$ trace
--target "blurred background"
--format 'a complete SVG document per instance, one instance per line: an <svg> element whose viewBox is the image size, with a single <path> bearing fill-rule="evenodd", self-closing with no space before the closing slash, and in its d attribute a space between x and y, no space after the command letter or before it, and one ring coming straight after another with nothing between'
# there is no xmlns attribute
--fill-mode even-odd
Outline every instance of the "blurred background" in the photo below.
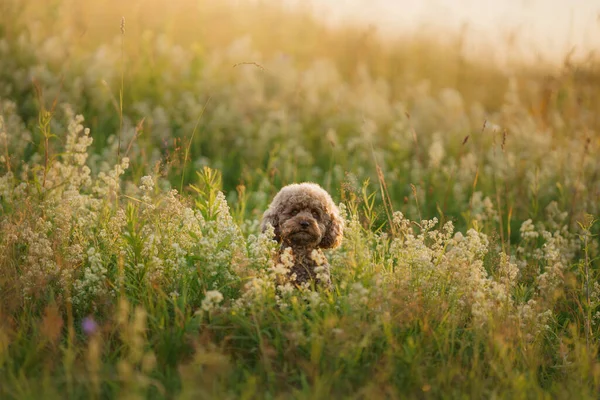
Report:
<svg viewBox="0 0 600 400"><path fill-rule="evenodd" d="M423 30L438 34L441 41L448 33L464 35L465 44L474 56L479 50L501 62L518 57L533 61L540 58L558 63L569 53L573 52L573 56L585 57L591 52L600 50L600 2L596 0L563 1L559 0L508 0L504 1L482 0L315 0L306 1L283 0L292 7L306 7L308 2L317 16L329 24L354 23L373 26L386 35L411 35Z"/></svg>
<svg viewBox="0 0 600 400"><path fill-rule="evenodd" d="M581 196L582 168L563 152L591 154L600 144L597 133L600 122L600 65L598 58L600 27L598 1L476 0L451 1L331 0L95 0L3 0L0 4L0 95L6 120L14 113L15 131L27 129L26 139L12 145L13 160L38 162L46 150L39 127L41 112L51 110L51 129L58 134L47 146L51 154L61 154L69 112L83 115L94 139L88 163L93 173L110 170L124 153L132 160L126 177L135 179L150 173L160 176L163 185L185 190L204 166L221 170L227 199L236 200L241 186L255 197L248 199L248 210L259 214L272 194L285 183L302 180L318 181L340 199L347 190L360 191L361 181L378 182L377 165L388 180L392 201L399 205L418 194L420 211L414 204L407 206L409 216L446 214L458 217L476 190L495 193L498 181L492 175L501 170L511 197L504 206L520 217L528 217L532 187L540 189L535 200L547 204L559 198L564 209L584 204L566 199L565 187ZM499 142L507 156L504 164L497 159ZM478 173L487 164L487 176ZM546 156L557 150L554 160Z"/></svg>

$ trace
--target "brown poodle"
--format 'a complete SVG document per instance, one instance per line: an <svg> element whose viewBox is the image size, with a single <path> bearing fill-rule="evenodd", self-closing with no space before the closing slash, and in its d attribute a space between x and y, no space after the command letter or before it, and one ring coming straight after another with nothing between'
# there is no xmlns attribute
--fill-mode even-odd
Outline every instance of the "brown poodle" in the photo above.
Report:
<svg viewBox="0 0 600 400"><path fill-rule="evenodd" d="M335 204L329 194L316 183L301 183L285 186L279 191L264 214L262 224L262 232L266 230L269 224L274 227L275 239L282 245L278 254L279 262L287 263L281 257L284 253L289 254L290 248L293 256L293 263L289 269L288 278L297 285L318 281L328 287L330 283L329 265L320 250L338 247L342 240L344 223Z"/></svg>

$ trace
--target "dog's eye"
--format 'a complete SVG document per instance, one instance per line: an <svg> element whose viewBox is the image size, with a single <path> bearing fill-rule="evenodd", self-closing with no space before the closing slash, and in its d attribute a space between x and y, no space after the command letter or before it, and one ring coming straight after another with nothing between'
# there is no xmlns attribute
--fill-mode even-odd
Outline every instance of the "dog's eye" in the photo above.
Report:
<svg viewBox="0 0 600 400"><path fill-rule="evenodd" d="M294 216L297 214L298 214L298 209L292 209L290 212L291 215Z"/></svg>
<svg viewBox="0 0 600 400"><path fill-rule="evenodd" d="M316 219L318 219L320 216L319 212L315 210L312 210L312 216Z"/></svg>

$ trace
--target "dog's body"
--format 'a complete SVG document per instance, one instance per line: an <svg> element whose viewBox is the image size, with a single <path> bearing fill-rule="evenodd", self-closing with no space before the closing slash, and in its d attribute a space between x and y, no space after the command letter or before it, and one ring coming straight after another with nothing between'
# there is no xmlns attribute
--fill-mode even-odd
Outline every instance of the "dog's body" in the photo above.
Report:
<svg viewBox="0 0 600 400"><path fill-rule="evenodd" d="M314 282L327 287L331 286L330 266L325 258L319 250L307 248L296 248L290 247L294 262L289 271L288 275L291 281L297 284L310 283ZM282 264L281 255L287 247L282 247L277 261Z"/></svg>
<svg viewBox="0 0 600 400"><path fill-rule="evenodd" d="M281 243L279 258L289 247L293 256L293 264L289 269L289 279L298 285L314 282L330 286L330 280L329 265L320 250L337 247L341 243L343 231L343 219L339 216L339 211L328 193L318 185L313 183L303 183L287 185L279 191L264 214L262 224L263 232L270 225L274 227L275 239Z"/></svg>

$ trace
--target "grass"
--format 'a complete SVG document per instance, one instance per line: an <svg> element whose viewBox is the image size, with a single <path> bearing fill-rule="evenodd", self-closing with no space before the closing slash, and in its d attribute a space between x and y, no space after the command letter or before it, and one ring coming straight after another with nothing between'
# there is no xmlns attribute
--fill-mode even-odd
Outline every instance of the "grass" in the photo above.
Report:
<svg viewBox="0 0 600 400"><path fill-rule="evenodd" d="M295 14L273 4L145 1L84 3L67 0L47 2L8 0L0 5L0 398L419 398L508 397L597 398L600 382L598 253L600 173L598 62L594 57L553 66L512 65L504 70L486 59L462 56L459 38L443 41L429 35L393 40L356 27L327 28L305 13ZM332 291L278 287L273 260L278 245L259 229L260 217L281 185L306 179L322 184L339 204L346 223L343 246L328 253L333 279Z"/></svg>

